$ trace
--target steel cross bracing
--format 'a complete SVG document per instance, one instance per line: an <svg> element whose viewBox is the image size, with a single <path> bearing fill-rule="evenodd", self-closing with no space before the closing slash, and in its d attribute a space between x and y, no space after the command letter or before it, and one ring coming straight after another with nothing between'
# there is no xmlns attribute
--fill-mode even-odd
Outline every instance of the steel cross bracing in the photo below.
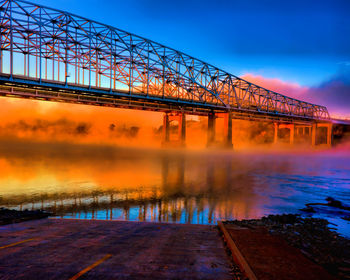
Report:
<svg viewBox="0 0 350 280"><path fill-rule="evenodd" d="M83 87L87 92L99 89L116 97L120 95L150 101L156 100L161 103L170 103L179 107L190 104L199 108L206 108L212 110L255 113L317 120L329 119L327 108L291 98L248 82L209 64L168 47L125 31L65 12L20 0L1 0L0 5L0 78L2 83L14 81L20 78L30 85L41 85L48 83L59 85L67 89Z"/></svg>

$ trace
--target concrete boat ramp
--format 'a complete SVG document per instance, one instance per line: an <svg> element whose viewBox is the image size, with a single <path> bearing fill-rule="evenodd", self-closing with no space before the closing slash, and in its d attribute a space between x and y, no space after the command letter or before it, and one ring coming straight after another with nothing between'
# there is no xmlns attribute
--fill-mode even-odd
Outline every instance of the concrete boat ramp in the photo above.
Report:
<svg viewBox="0 0 350 280"><path fill-rule="evenodd" d="M44 219L8 225L0 227L0 279L146 279L232 279L230 259L225 252L224 244L216 227L203 225L190 225L138 222L58 219Z"/></svg>

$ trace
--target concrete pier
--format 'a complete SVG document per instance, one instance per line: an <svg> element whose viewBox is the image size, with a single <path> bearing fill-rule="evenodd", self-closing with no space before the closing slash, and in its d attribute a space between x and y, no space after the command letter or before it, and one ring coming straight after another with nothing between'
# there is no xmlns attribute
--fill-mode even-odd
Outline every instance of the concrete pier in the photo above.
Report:
<svg viewBox="0 0 350 280"><path fill-rule="evenodd" d="M314 123L312 126L311 140L312 146L315 146L320 144L324 144L328 146L329 147L331 147L333 143L333 124L331 123ZM326 128L326 133L325 142L321 143L318 142L319 138L319 134L318 129L321 128Z"/></svg>
<svg viewBox="0 0 350 280"><path fill-rule="evenodd" d="M164 114L163 119L162 136L163 136L162 143L164 145L168 143L169 143L170 139L170 127L169 116L168 114Z"/></svg>
<svg viewBox="0 0 350 280"><path fill-rule="evenodd" d="M163 140L162 142L163 146L176 146L185 147L186 145L186 115L183 113L170 113L172 114L165 113L163 117ZM171 140L171 132L170 125L173 121L178 123L177 135L175 140Z"/></svg>
<svg viewBox="0 0 350 280"><path fill-rule="evenodd" d="M296 125L296 130L298 133L296 134L300 137L303 137L310 136L310 132L312 128L312 126L310 125Z"/></svg>
<svg viewBox="0 0 350 280"><path fill-rule="evenodd" d="M278 129L279 124L275 122L274 125L274 138L273 143L276 144L278 143L278 133L279 127Z"/></svg>
<svg viewBox="0 0 350 280"><path fill-rule="evenodd" d="M326 128L326 140L325 138L326 142L321 144L325 144L329 147L333 146L332 145L333 139L333 124L331 123L320 123L316 124L316 129L319 128Z"/></svg>
<svg viewBox="0 0 350 280"><path fill-rule="evenodd" d="M317 129L317 125L315 122L312 126L311 131L311 144L313 147L316 146Z"/></svg>
<svg viewBox="0 0 350 280"><path fill-rule="evenodd" d="M232 137L232 114L230 113L225 113L223 117L224 119L224 146L227 148L233 148Z"/></svg>
<svg viewBox="0 0 350 280"><path fill-rule="evenodd" d="M208 115L208 128L207 147L217 146L227 148L233 148L232 137L232 113L222 113L214 114L214 113ZM223 135L224 135L223 140L221 143L217 141L216 134L216 119L218 118L223 118L224 120Z"/></svg>
<svg viewBox="0 0 350 280"><path fill-rule="evenodd" d="M215 114L209 114L208 116L208 120L207 137L207 147L210 147L214 145L216 140L215 138L216 134L216 118Z"/></svg>
<svg viewBox="0 0 350 280"><path fill-rule="evenodd" d="M278 143L278 138L279 134L278 133L279 129L283 129L284 128L289 129L289 142L292 146L294 143L295 129L295 125L293 124L284 124L274 123L274 142L275 144Z"/></svg>
<svg viewBox="0 0 350 280"><path fill-rule="evenodd" d="M302 140L306 140L306 136L311 137L311 146L315 147L315 146L320 144L324 144L330 147L332 146L333 138L333 123L316 123L316 122L311 125L306 125L284 124L274 122L274 133L273 144L277 144L279 140L279 130L284 128L289 130L289 144L293 145L296 139L300 141ZM317 131L321 128L326 128L325 142L317 143L322 140L319 139L319 132Z"/></svg>

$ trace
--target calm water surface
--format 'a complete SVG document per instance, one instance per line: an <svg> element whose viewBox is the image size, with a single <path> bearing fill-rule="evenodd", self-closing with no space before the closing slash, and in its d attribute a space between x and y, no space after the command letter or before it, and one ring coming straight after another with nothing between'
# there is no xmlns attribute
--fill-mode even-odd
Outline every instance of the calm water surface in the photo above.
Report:
<svg viewBox="0 0 350 280"><path fill-rule="evenodd" d="M267 153L198 151L186 152L176 151L142 150L92 146L79 146L63 144L45 144L15 143L7 142L0 146L0 206L16 209L45 209L65 218L152 221L184 223L214 224L220 219L248 219L276 213L299 213L305 216L322 217L328 219L339 232L350 237L350 223L341 218L350 215L349 211L339 212L320 207L316 214L306 214L300 211L307 202L325 202L326 197L331 196L350 206L350 153L337 151L304 153Z"/></svg>

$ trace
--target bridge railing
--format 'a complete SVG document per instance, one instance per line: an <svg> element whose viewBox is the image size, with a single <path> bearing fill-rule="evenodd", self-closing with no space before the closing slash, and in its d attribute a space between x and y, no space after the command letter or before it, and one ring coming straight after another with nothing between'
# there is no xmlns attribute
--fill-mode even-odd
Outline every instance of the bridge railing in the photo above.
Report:
<svg viewBox="0 0 350 280"><path fill-rule="evenodd" d="M20 0L0 0L0 73L8 74L12 77L17 75L41 81L45 80L70 85L77 85L107 89L114 93L120 91L125 91L132 95L143 95L148 98L159 97L178 101L180 106L183 101L197 103L204 106L208 104L226 110L251 110L262 113L277 114L315 119L329 119L329 115L326 107L313 104L288 97L248 82L209 64L185 54L152 41L116 28L65 12Z"/></svg>

